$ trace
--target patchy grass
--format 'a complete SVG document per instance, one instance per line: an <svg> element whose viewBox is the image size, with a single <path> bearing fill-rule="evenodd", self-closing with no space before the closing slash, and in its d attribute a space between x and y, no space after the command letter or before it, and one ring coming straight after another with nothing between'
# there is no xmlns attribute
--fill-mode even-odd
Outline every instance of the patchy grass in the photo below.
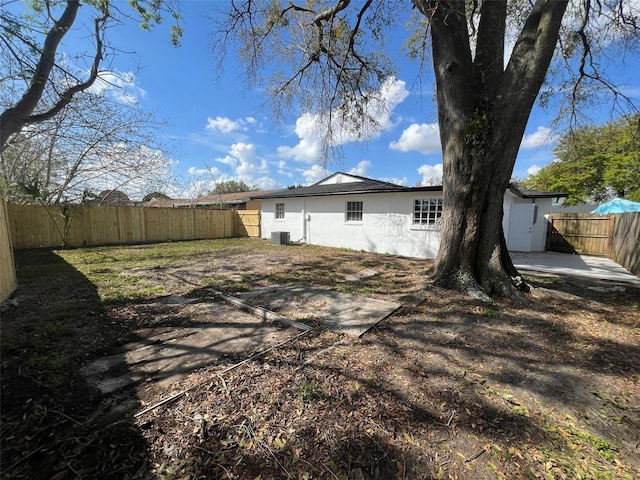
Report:
<svg viewBox="0 0 640 480"><path fill-rule="evenodd" d="M428 287L424 274L430 262L351 251L307 246L275 246L259 240L238 239L16 253L20 287L12 304L2 306L2 477L9 478L194 479L198 478L271 479L565 479L640 479L637 439L640 434L640 290L631 286L615 295L589 290L590 280L524 273L523 277L535 287L525 306L499 300L489 306L454 292ZM80 368L126 346L139 329L190 322L190 318L172 318L156 305L159 296L182 295L199 298L213 291L236 292L280 284L325 287L354 295L399 301L404 308L362 339L349 339L316 324L309 334L228 371L249 352L193 372L181 382L164 387L144 384L105 398L81 376ZM131 413L183 389L188 394L135 420ZM378 273L355 281L347 279L366 269Z"/></svg>

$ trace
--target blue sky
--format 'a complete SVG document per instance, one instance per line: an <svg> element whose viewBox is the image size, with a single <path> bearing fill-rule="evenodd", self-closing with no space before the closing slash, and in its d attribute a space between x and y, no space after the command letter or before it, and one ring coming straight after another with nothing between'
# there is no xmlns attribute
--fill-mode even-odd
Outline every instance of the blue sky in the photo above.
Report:
<svg viewBox="0 0 640 480"><path fill-rule="evenodd" d="M158 26L151 32L142 31L133 21L109 32L110 42L124 51L136 53L118 55L108 67L114 75L104 74L118 89L110 87L110 93L123 101L136 102L169 123L162 132L171 147L170 155L183 184L233 179L265 189L280 188L295 184L310 184L334 171L339 170L410 186L437 181L441 174L441 155L434 107L432 77L427 76L421 85L416 84L416 65L406 60L400 60L397 78L389 79L384 86L389 113L379 118L381 129L365 142L345 142L342 159L323 164L312 116L302 111L291 111L287 124L275 124L270 117L270 112L260 107L266 100L259 91L245 88L231 54L220 77L216 71L217 61L210 46L214 26L210 17L216 14L211 2L188 0L182 6L184 33L180 48L169 45L169 23ZM551 149L555 132L550 129L556 112L536 107L530 119L513 176L521 179L533 168L544 166L552 160ZM616 67L617 80L638 100L640 87L632 72L639 71L640 61L635 57ZM399 36L397 44L404 40Z"/></svg>

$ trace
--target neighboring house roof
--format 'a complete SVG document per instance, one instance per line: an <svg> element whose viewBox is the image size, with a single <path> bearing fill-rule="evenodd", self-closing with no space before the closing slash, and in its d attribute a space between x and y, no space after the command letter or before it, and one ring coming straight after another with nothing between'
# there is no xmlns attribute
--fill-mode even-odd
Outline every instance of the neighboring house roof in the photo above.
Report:
<svg viewBox="0 0 640 480"><path fill-rule="evenodd" d="M268 194L279 190L265 190L263 191L256 191L232 193L219 195L219 194L202 197L196 200L184 199L168 199L154 198L145 205L151 207L162 207L171 208L175 207L206 206L223 204L230 205L246 203L257 195Z"/></svg>
<svg viewBox="0 0 640 480"><path fill-rule="evenodd" d="M254 198L256 194L259 195L268 194L280 190L266 190L262 191L258 191L242 192L223 194L217 194L204 197L198 199L198 202L210 202L214 204L216 203L233 204L244 203Z"/></svg>
<svg viewBox="0 0 640 480"><path fill-rule="evenodd" d="M551 212L554 213L591 213L599 204L581 204L579 205L566 206L562 205L552 205Z"/></svg>
<svg viewBox="0 0 640 480"><path fill-rule="evenodd" d="M391 192L411 192L442 191L442 186L430 186L408 187L341 172L337 172L310 186L290 189L285 189L266 194L252 195L252 199L270 199L336 195L382 193ZM510 184L509 189L516 195L522 198L541 198L568 197L567 193L538 191L525 189ZM339 177L342 181L336 181Z"/></svg>
<svg viewBox="0 0 640 480"><path fill-rule="evenodd" d="M509 184L509 188L511 192L518 196L522 198L550 198L559 197L564 198L568 197L568 193L561 192L547 191L533 190L521 187L514 184Z"/></svg>

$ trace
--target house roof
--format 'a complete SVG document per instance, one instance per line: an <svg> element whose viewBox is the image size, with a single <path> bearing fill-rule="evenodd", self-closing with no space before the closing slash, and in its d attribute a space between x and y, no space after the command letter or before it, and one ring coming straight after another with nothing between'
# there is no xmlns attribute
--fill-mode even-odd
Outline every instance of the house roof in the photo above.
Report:
<svg viewBox="0 0 640 480"><path fill-rule="evenodd" d="M319 196L372 193L400 191L404 191L406 187L391 183L341 172L337 172L310 186L279 190L268 194L262 195L252 196L253 199L283 198ZM343 182L327 183L330 179L334 179L338 176L342 176L354 179L349 181Z"/></svg>
<svg viewBox="0 0 640 480"><path fill-rule="evenodd" d="M172 207L201 206L225 204L239 204L244 203L254 198L256 195L267 194L279 191L277 190L266 190L262 191L253 191L211 195L194 200L186 199L169 199L155 198L148 202L146 206L153 207Z"/></svg>
<svg viewBox="0 0 640 480"><path fill-rule="evenodd" d="M211 195L198 199L198 202L202 202L223 203L228 204L243 203L248 201L254 198L256 194L261 195L267 194L279 191L280 190L264 190L262 191L258 191L240 192L224 194L217 194Z"/></svg>
<svg viewBox="0 0 640 480"><path fill-rule="evenodd" d="M382 193L393 192L411 192L442 191L442 185L430 186L408 187L341 172L337 172L310 186L279 190L266 194L252 195L252 199L271 199L336 195ZM516 195L522 198L539 198L568 197L567 193L529 190L510 184L509 189ZM338 182L333 181L338 175L354 179L354 181Z"/></svg>
<svg viewBox="0 0 640 480"><path fill-rule="evenodd" d="M509 184L509 188L511 192L518 196L522 198L549 198L560 197L564 198L568 197L568 193L561 192L547 191L533 190L520 187L514 184Z"/></svg>

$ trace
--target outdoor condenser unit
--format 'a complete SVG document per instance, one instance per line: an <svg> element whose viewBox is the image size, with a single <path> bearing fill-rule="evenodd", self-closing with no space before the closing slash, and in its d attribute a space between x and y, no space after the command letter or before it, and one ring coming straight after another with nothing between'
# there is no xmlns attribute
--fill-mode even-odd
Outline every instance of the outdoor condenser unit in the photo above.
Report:
<svg viewBox="0 0 640 480"><path fill-rule="evenodd" d="M288 232L272 232L271 235L272 243L274 244L281 245L285 245L290 243L290 233Z"/></svg>

